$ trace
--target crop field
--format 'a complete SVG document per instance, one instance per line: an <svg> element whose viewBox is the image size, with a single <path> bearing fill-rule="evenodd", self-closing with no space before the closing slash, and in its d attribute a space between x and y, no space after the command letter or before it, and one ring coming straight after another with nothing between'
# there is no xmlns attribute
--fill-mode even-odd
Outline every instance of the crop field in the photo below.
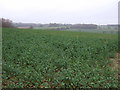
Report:
<svg viewBox="0 0 120 90"><path fill-rule="evenodd" d="M81 32L59 31L39 30L25 29L21 29L3 28L2 35L2 70L3 75L2 80L3 88L111 88L117 88L118 86L118 76L116 76L117 72L117 70L112 68L111 65L113 62L109 59L113 59L116 58L116 54L119 53L118 46L118 35L116 34L107 34L95 33Z"/></svg>

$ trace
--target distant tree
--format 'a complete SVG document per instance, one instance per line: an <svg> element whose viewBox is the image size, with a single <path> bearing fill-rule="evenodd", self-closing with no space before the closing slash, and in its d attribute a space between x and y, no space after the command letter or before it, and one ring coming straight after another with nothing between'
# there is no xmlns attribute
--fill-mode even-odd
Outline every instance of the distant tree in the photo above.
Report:
<svg viewBox="0 0 120 90"><path fill-rule="evenodd" d="M0 17L0 27L2 27L2 19Z"/></svg>
<svg viewBox="0 0 120 90"><path fill-rule="evenodd" d="M33 29L33 26L31 24L30 29Z"/></svg>
<svg viewBox="0 0 120 90"><path fill-rule="evenodd" d="M70 28L75 29L97 29L97 25L93 24L75 24L70 27Z"/></svg>
<svg viewBox="0 0 120 90"><path fill-rule="evenodd" d="M43 25L41 24L38 26L43 27Z"/></svg>
<svg viewBox="0 0 120 90"><path fill-rule="evenodd" d="M49 27L59 27L61 25L56 23L55 23L51 23L50 22Z"/></svg>
<svg viewBox="0 0 120 90"><path fill-rule="evenodd" d="M11 20L2 18L1 17L0 22L2 22L2 27L8 27L9 28L14 27Z"/></svg>

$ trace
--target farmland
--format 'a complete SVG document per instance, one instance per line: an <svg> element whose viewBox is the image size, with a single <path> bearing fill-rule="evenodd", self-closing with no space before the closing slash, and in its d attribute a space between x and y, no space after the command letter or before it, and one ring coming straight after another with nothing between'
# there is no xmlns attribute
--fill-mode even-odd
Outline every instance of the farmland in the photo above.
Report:
<svg viewBox="0 0 120 90"><path fill-rule="evenodd" d="M81 32L59 31L38 30L26 29L3 28L2 37L2 49L3 81L3 88L66 88L107 88L111 87L116 88L118 87L118 77L116 77L117 70L113 70L111 66L109 65L113 62L110 61L111 57L112 59L116 58L116 54L119 52L118 47L118 39L117 34L105 34L95 33Z"/></svg>

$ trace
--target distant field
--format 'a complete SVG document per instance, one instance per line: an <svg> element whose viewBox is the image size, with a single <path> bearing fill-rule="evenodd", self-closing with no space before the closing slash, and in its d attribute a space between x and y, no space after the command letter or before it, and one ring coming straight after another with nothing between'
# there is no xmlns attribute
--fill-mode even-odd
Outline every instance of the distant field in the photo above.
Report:
<svg viewBox="0 0 120 90"><path fill-rule="evenodd" d="M105 29L77 29L79 30L75 29L73 30L68 30L66 31L71 31L84 32L92 32L97 33L110 34L117 34L118 32L118 30L116 29L109 29L111 30Z"/></svg>
<svg viewBox="0 0 120 90"><path fill-rule="evenodd" d="M49 28L45 27L35 27L34 29L40 30L41 29L48 29L53 30L51 29L58 30L60 28L64 28L60 31L69 31L82 32L92 32L97 33L110 34L117 34L118 33L118 29L110 28L112 29L105 28L91 29L65 29L65 27L47 27Z"/></svg>
<svg viewBox="0 0 120 90"><path fill-rule="evenodd" d="M117 54L120 50L118 50L118 35L116 34L107 34L95 33L81 32L59 31L39 30L25 29L21 29L3 28L2 36L3 40L2 43L3 56L2 54L3 64L3 87L6 88L63 88L67 87L72 88L111 88L109 87L117 88L118 84L117 69L113 69L111 66L113 62L109 59L115 59Z"/></svg>

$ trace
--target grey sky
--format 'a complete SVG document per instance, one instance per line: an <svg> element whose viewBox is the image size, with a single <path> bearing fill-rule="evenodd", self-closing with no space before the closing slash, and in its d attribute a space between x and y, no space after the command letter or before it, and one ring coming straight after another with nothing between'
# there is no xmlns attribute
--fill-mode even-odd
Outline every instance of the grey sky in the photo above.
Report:
<svg viewBox="0 0 120 90"><path fill-rule="evenodd" d="M29 23L27 22L34 23L73 23L71 24L78 23L86 23L103 24L117 24L118 22L118 1L120 0L0 0L0 17L7 18L8 18L14 21L15 22L22 22Z"/></svg>

